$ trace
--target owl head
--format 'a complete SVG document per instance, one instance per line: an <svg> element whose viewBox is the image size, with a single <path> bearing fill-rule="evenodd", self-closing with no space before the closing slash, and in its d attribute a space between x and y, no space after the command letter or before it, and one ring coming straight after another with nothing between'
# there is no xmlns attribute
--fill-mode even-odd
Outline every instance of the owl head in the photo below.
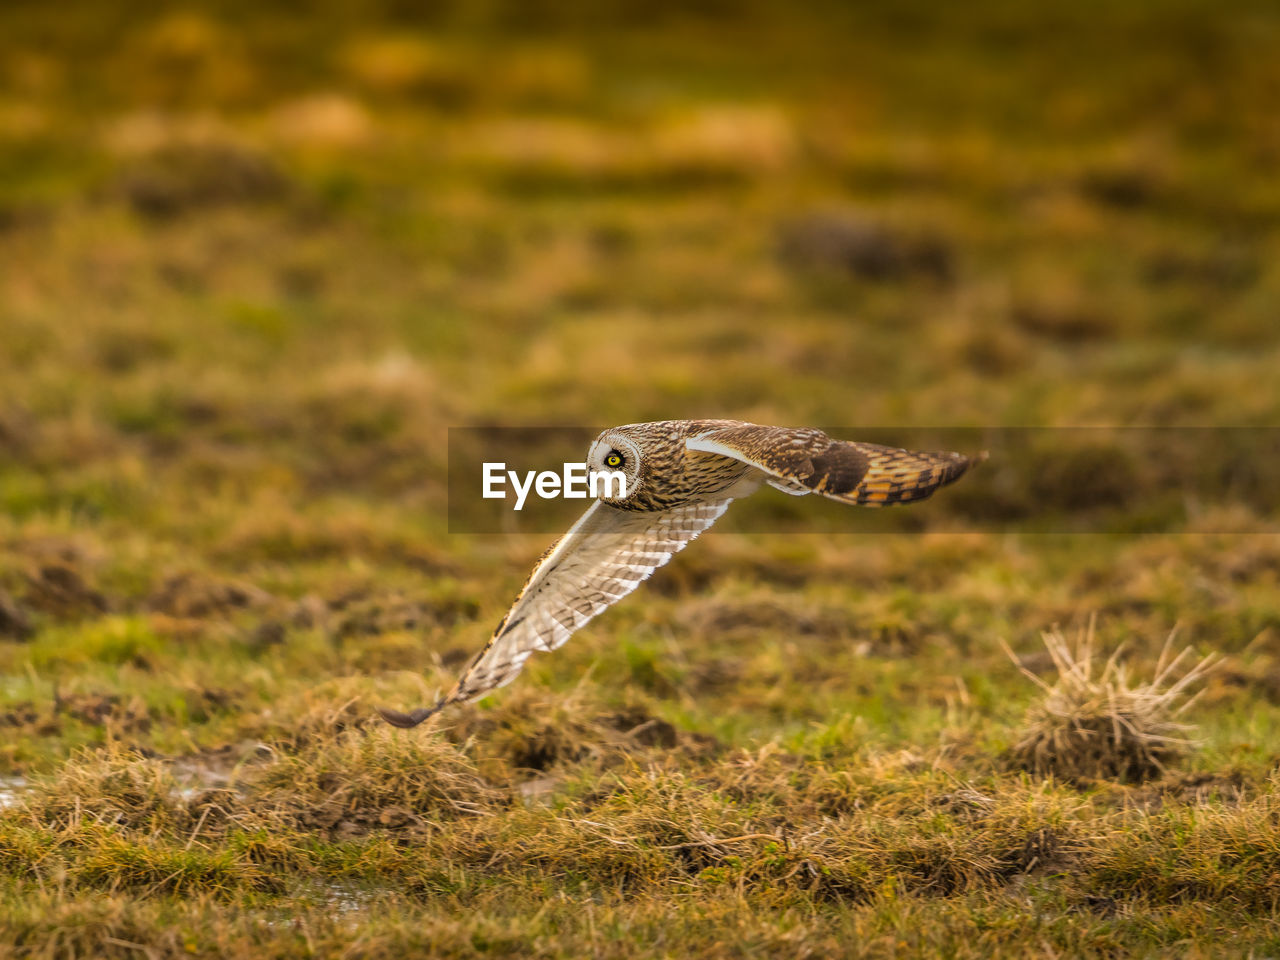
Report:
<svg viewBox="0 0 1280 960"><path fill-rule="evenodd" d="M625 497L617 495L621 492L616 486L611 488L605 484L600 484L601 500L611 503L621 503L633 498L642 486L643 454L638 439L625 426L604 431L592 442L585 462L589 471L601 473L621 473L625 478Z"/></svg>

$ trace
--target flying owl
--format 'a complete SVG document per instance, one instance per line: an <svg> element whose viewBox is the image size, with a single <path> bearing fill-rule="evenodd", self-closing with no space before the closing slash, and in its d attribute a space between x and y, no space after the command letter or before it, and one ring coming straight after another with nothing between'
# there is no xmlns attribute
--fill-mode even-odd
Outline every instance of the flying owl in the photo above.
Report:
<svg viewBox="0 0 1280 960"><path fill-rule="evenodd" d="M469 663L451 690L435 704L406 713L383 708L378 712L397 727L413 727L450 704L475 699L512 681L532 652L555 650L592 618L629 593L715 522L734 499L746 497L766 484L792 495L818 494L844 503L875 507L921 500L962 476L976 460L957 453L917 452L874 444L834 440L818 429L773 427L731 420L676 420L618 426L602 432L589 447L587 470L622 473L627 481L623 490L607 490L539 560L515 601L482 650Z"/></svg>

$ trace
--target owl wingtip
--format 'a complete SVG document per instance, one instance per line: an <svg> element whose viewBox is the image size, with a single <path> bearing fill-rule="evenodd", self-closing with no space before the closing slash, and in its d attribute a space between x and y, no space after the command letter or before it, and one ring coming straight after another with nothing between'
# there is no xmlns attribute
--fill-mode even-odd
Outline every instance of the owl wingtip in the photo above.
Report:
<svg viewBox="0 0 1280 960"><path fill-rule="evenodd" d="M444 704L437 704L429 708L420 708L407 713L383 707L376 708L382 719L393 726L404 729L414 728L437 713Z"/></svg>

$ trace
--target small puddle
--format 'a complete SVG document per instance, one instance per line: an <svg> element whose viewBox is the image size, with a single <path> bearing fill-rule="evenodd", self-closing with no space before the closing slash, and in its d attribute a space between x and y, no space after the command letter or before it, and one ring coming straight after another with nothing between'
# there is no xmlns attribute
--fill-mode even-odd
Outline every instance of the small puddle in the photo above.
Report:
<svg viewBox="0 0 1280 960"><path fill-rule="evenodd" d="M16 805L19 801L21 793L28 787L26 778L18 776L2 776L0 780L0 810Z"/></svg>
<svg viewBox="0 0 1280 960"><path fill-rule="evenodd" d="M336 882L306 887L298 891L297 898L308 907L326 912L334 919L351 917L369 910L379 898L377 893L352 884ZM270 926L275 927L295 925L299 920L295 907L290 909L288 916L271 917L265 921Z"/></svg>
<svg viewBox="0 0 1280 960"><path fill-rule="evenodd" d="M353 886L341 884L327 884L324 888L325 901L327 906L338 913L344 915L367 909L375 898L371 893Z"/></svg>
<svg viewBox="0 0 1280 960"><path fill-rule="evenodd" d="M544 776L519 784L518 789L519 794L526 806L550 806L552 795L560 783L560 778Z"/></svg>
<svg viewBox="0 0 1280 960"><path fill-rule="evenodd" d="M226 789L232 786L231 767L216 766L196 760L179 760L174 762L172 769L177 785L173 795L182 801L188 801L210 789Z"/></svg>

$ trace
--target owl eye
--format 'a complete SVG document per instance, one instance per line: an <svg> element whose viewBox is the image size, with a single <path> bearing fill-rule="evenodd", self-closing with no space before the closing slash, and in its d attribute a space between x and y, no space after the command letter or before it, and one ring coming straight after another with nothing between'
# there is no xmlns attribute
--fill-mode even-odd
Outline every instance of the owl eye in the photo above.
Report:
<svg viewBox="0 0 1280 960"><path fill-rule="evenodd" d="M624 459L620 453L615 450L609 453L605 459L605 463L608 467L615 468L619 468L624 464Z"/></svg>

